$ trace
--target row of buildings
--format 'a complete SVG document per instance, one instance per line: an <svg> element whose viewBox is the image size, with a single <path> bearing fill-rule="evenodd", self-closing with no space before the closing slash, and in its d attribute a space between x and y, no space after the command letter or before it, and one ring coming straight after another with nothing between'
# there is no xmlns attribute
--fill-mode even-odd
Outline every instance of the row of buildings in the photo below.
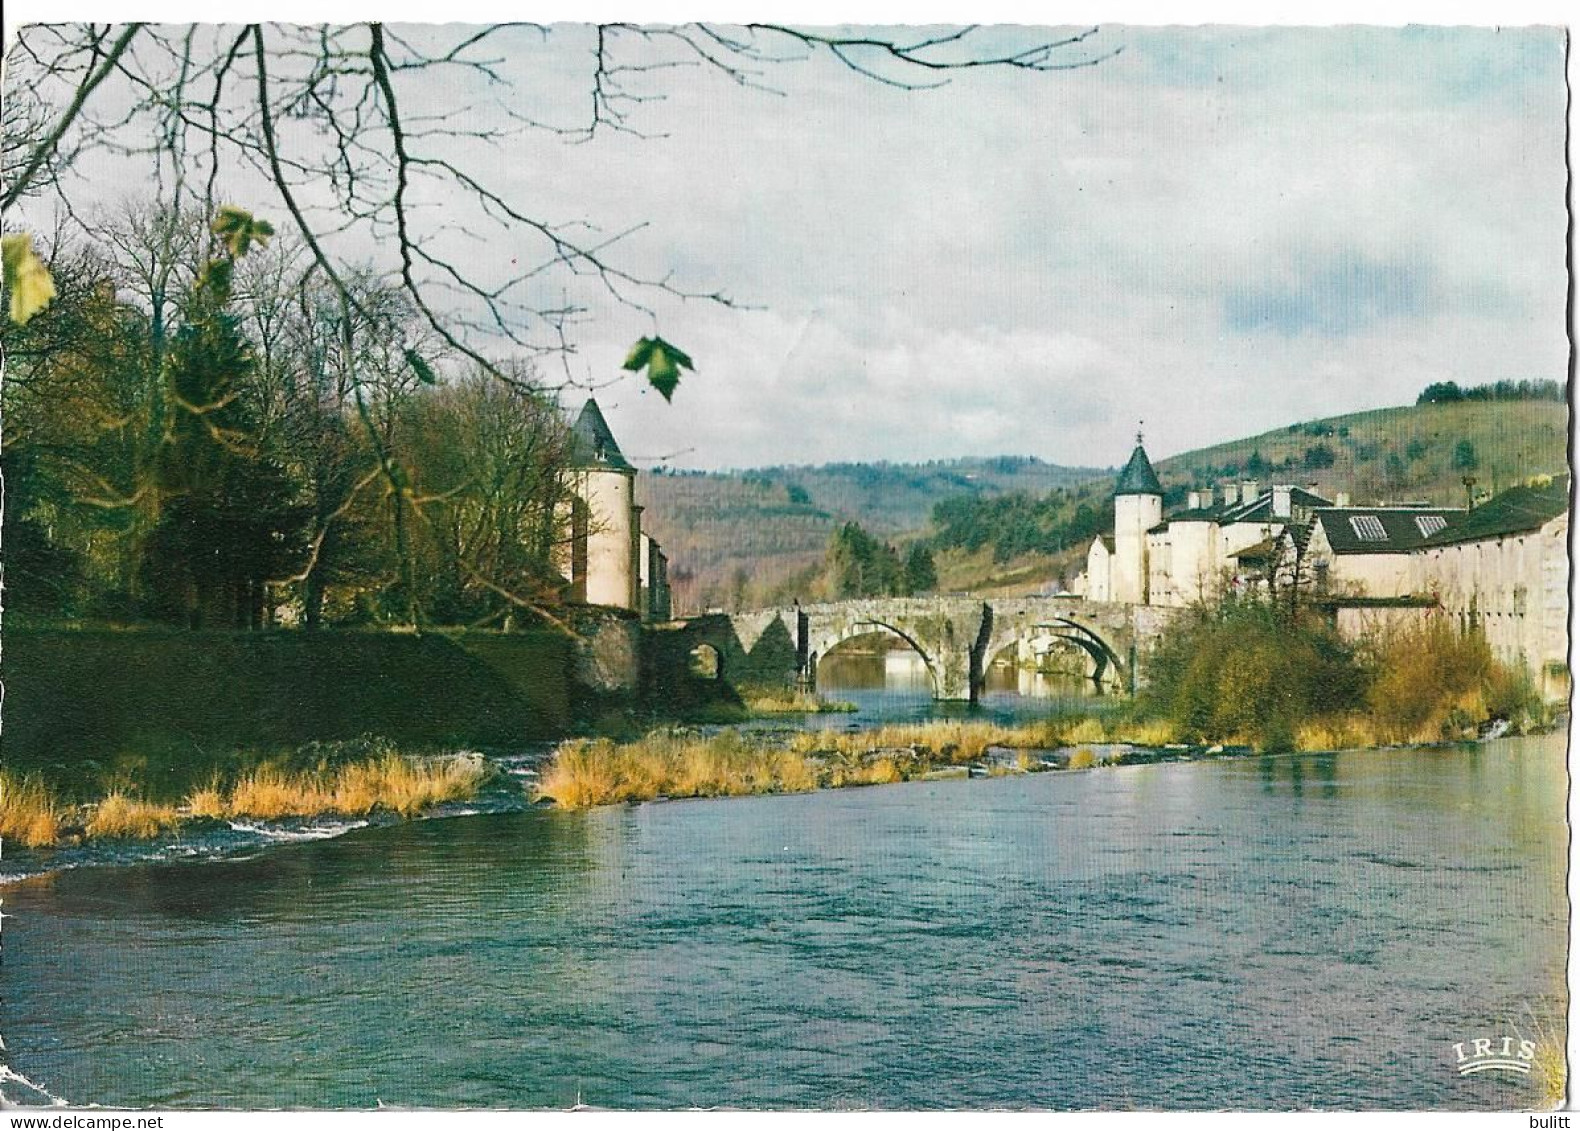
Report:
<svg viewBox="0 0 1580 1131"><path fill-rule="evenodd" d="M1342 628L1355 633L1387 620L1436 609L1484 632L1496 656L1525 664L1546 694L1565 693L1568 673L1569 475L1542 477L1501 493L1471 509L1420 504L1356 506L1342 493L1332 500L1297 485L1239 482L1189 494L1185 508L1165 517L1162 486L1139 437L1116 485L1114 531L1094 539L1075 589L1090 600L1177 607L1215 599L1228 592L1296 586L1334 613Z"/></svg>

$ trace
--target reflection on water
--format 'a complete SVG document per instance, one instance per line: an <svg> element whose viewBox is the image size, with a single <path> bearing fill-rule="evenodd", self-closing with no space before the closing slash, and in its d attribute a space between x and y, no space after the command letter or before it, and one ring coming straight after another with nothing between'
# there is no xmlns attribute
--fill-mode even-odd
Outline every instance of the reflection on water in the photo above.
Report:
<svg viewBox="0 0 1580 1131"><path fill-rule="evenodd" d="M816 716L807 725L863 728L886 722L908 722L943 717L976 717L1003 722L1042 717L1075 709L1088 713L1107 711L1117 704L1117 697L1103 696L1093 682L1077 676L1044 674L1005 664L988 666L984 692L978 704L943 703L933 700L932 681L922 657L908 648L883 652L840 649L820 659L817 666L817 689L824 697L852 702L859 708L856 714Z"/></svg>
<svg viewBox="0 0 1580 1131"><path fill-rule="evenodd" d="M1295 756L613 808L578 814L533 811L359 829L340 839L265 850L246 860L80 869L6 887L5 1038L15 1069L70 1101L135 1106L568 1106L577 1099L609 1107L1515 1108L1534 1104L1536 1081L1494 1072L1462 1079L1453 1071L1453 1042L1562 1024L1556 1009L1566 958L1564 738L1556 736L1458 747Z"/></svg>

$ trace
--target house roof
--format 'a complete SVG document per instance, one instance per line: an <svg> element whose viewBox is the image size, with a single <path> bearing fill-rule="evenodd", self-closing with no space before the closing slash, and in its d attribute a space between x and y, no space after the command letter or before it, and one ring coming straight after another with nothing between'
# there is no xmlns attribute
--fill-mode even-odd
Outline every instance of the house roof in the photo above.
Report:
<svg viewBox="0 0 1580 1131"><path fill-rule="evenodd" d="M1428 539L1464 514L1463 509L1426 507L1326 507L1313 510L1312 524L1320 523L1329 545L1335 554L1390 554L1405 553L1420 548Z"/></svg>
<svg viewBox="0 0 1580 1131"><path fill-rule="evenodd" d="M1458 518L1424 541L1430 547L1495 538L1536 530L1569 509L1571 482L1569 475L1563 474L1507 490L1468 512L1456 512Z"/></svg>
<svg viewBox="0 0 1580 1131"><path fill-rule="evenodd" d="M1139 442L1134 449L1129 460L1119 476L1115 491L1115 497L1125 495L1163 495L1163 490L1149 459Z"/></svg>
<svg viewBox="0 0 1580 1131"><path fill-rule="evenodd" d="M1238 522L1284 522L1288 519L1275 519L1273 515L1272 489L1268 489L1254 498L1225 506L1221 504L1184 510L1170 515L1164 523L1154 528L1152 532L1161 531L1174 522L1206 521L1226 525ZM1331 506L1331 501L1303 488L1290 487L1291 506L1311 509Z"/></svg>
<svg viewBox="0 0 1580 1131"><path fill-rule="evenodd" d="M1274 559L1278 551L1277 540L1272 538L1268 538L1228 555L1243 562L1264 562Z"/></svg>
<svg viewBox="0 0 1580 1131"><path fill-rule="evenodd" d="M595 400L588 398L571 430L569 457L572 469L609 468L620 470L635 470L623 456Z"/></svg>
<svg viewBox="0 0 1580 1131"><path fill-rule="evenodd" d="M1115 541L1113 535L1099 534L1097 537L1098 541L1102 544L1107 552L1111 554L1115 552Z"/></svg>

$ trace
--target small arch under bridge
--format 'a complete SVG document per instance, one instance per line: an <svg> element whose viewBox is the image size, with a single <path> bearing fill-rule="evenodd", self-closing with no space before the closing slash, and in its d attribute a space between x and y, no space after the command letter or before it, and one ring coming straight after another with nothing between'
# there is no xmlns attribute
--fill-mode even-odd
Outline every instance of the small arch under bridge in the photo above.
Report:
<svg viewBox="0 0 1580 1131"><path fill-rule="evenodd" d="M818 661L848 639L880 632L900 639L921 657L931 678L936 700L975 701L983 691L988 666L999 653L1015 647L1017 661L1030 663L1054 648L1077 648L1087 656L1089 677L1107 686L1134 691L1140 676L1141 660L1174 610L1062 597L983 598L962 596L859 599L699 617L685 623L681 636L713 646L724 659L721 675L733 682L791 683L815 687Z"/></svg>

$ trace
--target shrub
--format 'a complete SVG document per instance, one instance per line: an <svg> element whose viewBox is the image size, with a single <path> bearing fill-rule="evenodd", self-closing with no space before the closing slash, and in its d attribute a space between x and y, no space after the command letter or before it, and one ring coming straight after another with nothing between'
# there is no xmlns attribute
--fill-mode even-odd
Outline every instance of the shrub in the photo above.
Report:
<svg viewBox="0 0 1580 1131"><path fill-rule="evenodd" d="M1372 645L1374 675L1367 695L1367 706L1377 733L1385 741L1429 742L1452 736L1489 716L1488 693L1496 690L1503 703L1519 695L1517 678L1510 676L1494 661L1484 635L1478 632L1461 633L1448 617L1433 616L1379 637Z"/></svg>
<svg viewBox="0 0 1580 1131"><path fill-rule="evenodd" d="M1147 714L1174 723L1180 739L1219 742L1241 741L1287 749L1294 744L1294 728L1304 720L1348 711L1363 703L1366 676L1353 650L1322 619L1251 601L1231 601L1184 616L1167 631L1154 653L1141 706Z"/></svg>

